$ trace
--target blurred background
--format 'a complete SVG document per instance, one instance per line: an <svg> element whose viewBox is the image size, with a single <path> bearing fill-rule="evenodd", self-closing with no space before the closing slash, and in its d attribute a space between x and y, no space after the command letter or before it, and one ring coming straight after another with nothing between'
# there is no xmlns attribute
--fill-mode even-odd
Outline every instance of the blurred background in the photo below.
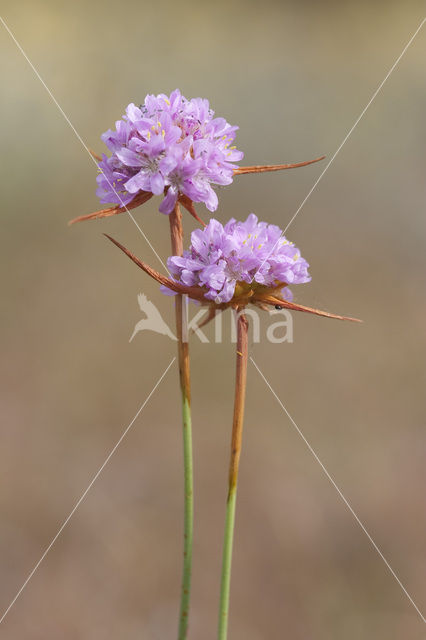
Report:
<svg viewBox="0 0 426 640"><path fill-rule="evenodd" d="M176 347L167 337L142 331L129 343L134 324L142 317L136 294L144 291L173 327L173 307L153 283L103 238L109 232L157 269L160 264L127 215L68 228L67 220L99 208L95 193L95 166L3 26L0 31L3 118L1 127L2 163L1 305L0 608L4 611L172 358ZM271 319L264 315L261 344L252 344L252 356L422 611L426 608L425 419L426 276L425 167L425 71L426 35L425 26L287 232L311 264L312 282L295 290L297 302L363 318L362 326L294 315L294 344L269 344L264 336ZM140 103L147 93L169 92L178 86L187 97L207 96L217 114L240 126L236 145L245 152L244 164L303 161L325 153L330 158L425 15L423 2L214 2L52 2L2 2L2 16L87 145L102 153L100 134L113 125L129 102ZM249 376L231 597L230 640L423 639L425 625L252 365ZM1 637L11 639L168 640L176 637L182 546L182 461L177 367L173 366L0 627ZM193 408L196 497L196 522L190 639L215 639L233 393L234 351L226 316L223 344L215 345L213 327L206 329L210 344L192 339ZM324 168L323 164L270 175L241 176L220 193L219 221L254 213L284 228ZM158 198L132 213L163 259L169 254L168 219L157 212ZM194 228L192 217L185 216L186 234Z"/></svg>

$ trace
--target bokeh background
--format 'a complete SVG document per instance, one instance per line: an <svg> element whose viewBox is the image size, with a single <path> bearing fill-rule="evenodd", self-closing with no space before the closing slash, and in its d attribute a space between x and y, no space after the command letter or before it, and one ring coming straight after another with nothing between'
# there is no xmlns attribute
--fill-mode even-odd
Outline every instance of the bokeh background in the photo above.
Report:
<svg viewBox="0 0 426 640"><path fill-rule="evenodd" d="M108 231L157 268L156 258L127 215L69 228L68 219L99 208L95 195L96 168L3 26L0 30L3 117L1 121L2 171L1 302L0 601L4 611L175 353L175 345L164 336L142 332L129 344L130 333L141 316L136 295L144 291L173 325L171 301L101 236ZM311 264L312 282L296 290L296 301L364 318L361 326L295 315L293 344L271 345L263 338L271 320L263 318L261 344L252 345L253 357L423 612L426 606L425 491L425 256L426 32L424 27L288 231ZM87 145L102 152L99 136L119 118L128 102L141 102L146 93L169 92L178 86L186 96L208 96L216 112L241 127L237 140L248 164L306 160L324 153L330 158L423 18L424 2L195 2L96 2L2 1L2 15ZM229 635L231 640L380 640L424 638L425 626L256 371L250 368L239 499ZM0 627L2 639L168 640L176 637L182 542L182 466L177 369L173 366ZM190 640L215 639L235 360L227 320L223 345L192 343L196 521ZM321 172L324 164L277 174L241 177L221 192L217 219L244 218L253 210L263 219L285 226ZM153 201L133 213L162 258L169 253L168 223ZM194 227L192 218L184 218L187 235Z"/></svg>

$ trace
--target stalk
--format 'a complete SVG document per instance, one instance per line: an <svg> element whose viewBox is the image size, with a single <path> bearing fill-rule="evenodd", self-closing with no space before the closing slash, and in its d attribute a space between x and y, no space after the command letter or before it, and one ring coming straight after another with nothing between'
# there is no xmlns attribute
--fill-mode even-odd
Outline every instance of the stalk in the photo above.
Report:
<svg viewBox="0 0 426 640"><path fill-rule="evenodd" d="M218 632L218 640L226 640L228 626L231 571L237 489L238 476L242 439L247 370L248 352L248 322L244 313L239 313L237 317L236 373L233 422L229 474L229 481L223 551Z"/></svg>
<svg viewBox="0 0 426 640"><path fill-rule="evenodd" d="M187 636L191 583L193 535L193 474L192 451L191 403L190 392L190 375L189 352L187 336L183 336L183 318L184 302L181 294L175 297L176 326L178 345L178 357L180 384L182 399L183 444L184 462L184 552L183 569L180 604L178 640L186 640ZM182 216L178 202L169 217L171 237L172 255L183 255L183 239Z"/></svg>

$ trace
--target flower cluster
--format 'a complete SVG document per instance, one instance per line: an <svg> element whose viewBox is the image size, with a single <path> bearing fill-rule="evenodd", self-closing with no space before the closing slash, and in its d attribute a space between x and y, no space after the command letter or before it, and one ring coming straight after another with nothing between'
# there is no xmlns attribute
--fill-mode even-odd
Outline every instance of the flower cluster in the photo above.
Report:
<svg viewBox="0 0 426 640"><path fill-rule="evenodd" d="M215 118L207 100L199 98L188 100L178 90L174 90L169 97L164 94L146 96L144 104L138 107L131 103L122 119L116 122L116 131L108 130L101 138L113 155L107 157L104 153L99 164L101 172L97 178L98 185L97 194L102 203L129 204L140 191L159 195L166 193L159 208L162 213L169 214L173 209L179 196L184 195L194 202L204 202L210 211L215 211L219 201L212 185L229 185L232 181L236 162L242 159L243 153L232 144L238 127L232 126L223 118Z"/></svg>
<svg viewBox="0 0 426 640"><path fill-rule="evenodd" d="M225 226L213 218L203 230L198 229L192 232L190 249L181 256L173 256L168 259L168 268L174 280L189 287L202 287L205 291L204 297L218 304L227 303L236 295L240 295L242 291L280 290L285 300L291 300L292 296L286 285L305 283L311 280L308 270L309 265L295 246L284 237L279 227L259 221L255 214L250 214L245 222L239 222L232 218Z"/></svg>

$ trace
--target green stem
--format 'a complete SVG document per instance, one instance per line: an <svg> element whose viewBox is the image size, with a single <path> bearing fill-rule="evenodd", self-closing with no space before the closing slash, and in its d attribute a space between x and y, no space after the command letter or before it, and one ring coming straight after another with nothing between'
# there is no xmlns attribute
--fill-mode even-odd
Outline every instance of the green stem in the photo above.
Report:
<svg viewBox="0 0 426 640"><path fill-rule="evenodd" d="M178 640L186 640L187 636L191 583L193 535L193 477L191 409L189 352L187 336L183 334L183 322L184 302L180 294L176 298L176 326L178 345L178 358L182 404L183 440L184 466L184 554L179 621ZM170 223L172 251L173 255L182 255L183 249L183 238L182 217L178 203L169 217Z"/></svg>
<svg viewBox="0 0 426 640"><path fill-rule="evenodd" d="M220 611L218 635L218 640L226 640L227 634L229 610L230 582L234 531L236 502L237 493L236 488L228 495L223 548L222 573L220 599Z"/></svg>
<svg viewBox="0 0 426 640"><path fill-rule="evenodd" d="M182 401L183 433L184 459L184 488L185 492L184 509L184 556L179 623L179 640L185 640L187 636L191 583L192 561L193 531L193 481L192 448L191 413L189 399L183 396Z"/></svg>
<svg viewBox="0 0 426 640"><path fill-rule="evenodd" d="M226 514L223 550L220 602L218 632L218 640L226 640L228 625L231 572L237 489L238 474L241 449L246 387L248 348L248 323L245 315L237 308L238 315L237 322L236 376L235 387L234 409L229 476L229 483Z"/></svg>

